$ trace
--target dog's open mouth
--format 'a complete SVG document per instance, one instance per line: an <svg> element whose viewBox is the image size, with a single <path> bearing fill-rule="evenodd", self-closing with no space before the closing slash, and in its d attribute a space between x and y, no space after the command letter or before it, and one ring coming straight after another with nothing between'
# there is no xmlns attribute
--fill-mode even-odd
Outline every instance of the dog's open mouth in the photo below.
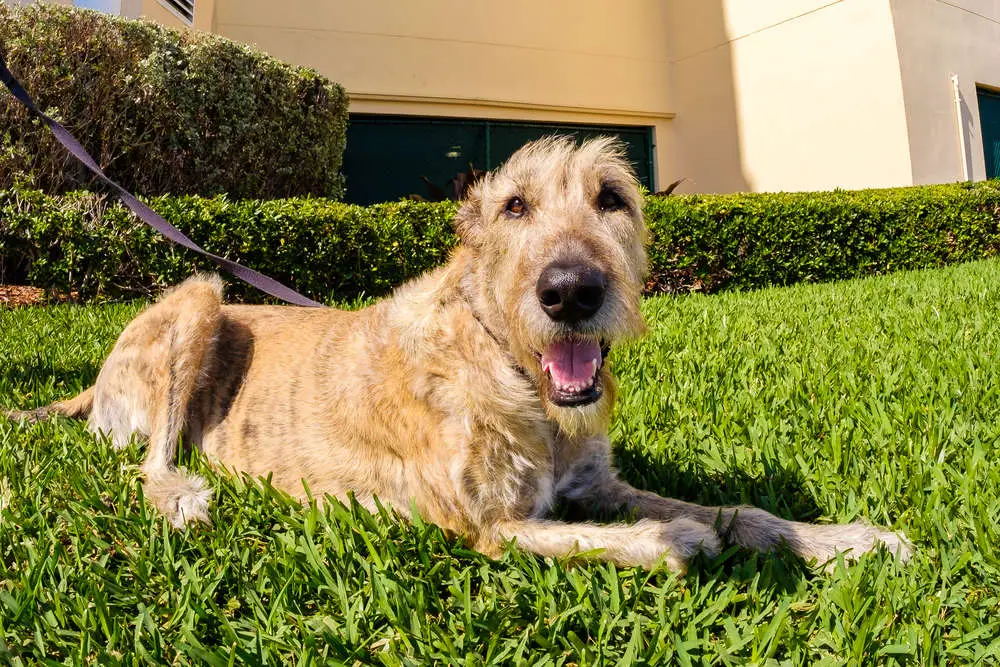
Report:
<svg viewBox="0 0 1000 667"><path fill-rule="evenodd" d="M587 405L598 400L604 391L599 373L609 349L607 345L591 340L580 338L565 338L550 343L540 357L542 371L549 377L548 392L550 400L557 405L566 407Z"/></svg>

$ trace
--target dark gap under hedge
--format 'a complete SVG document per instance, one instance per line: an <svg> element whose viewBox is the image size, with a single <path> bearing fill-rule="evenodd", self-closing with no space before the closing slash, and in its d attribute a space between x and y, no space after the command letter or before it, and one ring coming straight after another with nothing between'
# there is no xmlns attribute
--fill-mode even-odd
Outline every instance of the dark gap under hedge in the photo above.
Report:
<svg viewBox="0 0 1000 667"><path fill-rule="evenodd" d="M1000 248L1000 182L990 182L876 190L805 193L698 195L647 198L646 215L652 234L650 292L718 291L872 276L898 270L932 267L995 256ZM361 207L319 198L231 201L224 197L164 196L149 200L153 208L209 250L261 270L315 298L341 300L386 294L395 286L443 262L457 241L451 227L455 203L397 202ZM161 239L118 204L88 192L53 197L35 190L0 190L0 282L21 283L76 293L83 299L117 299L151 295L198 270L214 270L212 264ZM232 280L229 294L236 299L260 300L262 295Z"/></svg>

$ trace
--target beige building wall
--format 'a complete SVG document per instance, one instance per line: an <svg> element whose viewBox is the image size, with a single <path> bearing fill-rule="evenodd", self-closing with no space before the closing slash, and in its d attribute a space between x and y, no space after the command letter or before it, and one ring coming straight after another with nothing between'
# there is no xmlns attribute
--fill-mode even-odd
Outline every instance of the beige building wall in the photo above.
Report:
<svg viewBox="0 0 1000 667"><path fill-rule="evenodd" d="M680 190L708 192L830 189L906 185L986 177L975 85L1000 88L1000 0L577 0L483 2L388 0L197 0L194 27L256 45L277 57L310 66L346 86L355 112L650 126L655 127L655 175L659 188L679 177L688 178ZM161 0L122 0L122 13L180 27L185 23ZM957 110L951 75L957 75L961 97Z"/></svg>
<svg viewBox="0 0 1000 667"><path fill-rule="evenodd" d="M673 113L665 0L589 0L474 2L451 0L346 0L334 3L309 0L217 0L212 30L227 37L256 45L276 57L310 66L345 86L351 97L352 112L427 115L655 126L659 169L667 162L665 137Z"/></svg>
<svg viewBox="0 0 1000 667"><path fill-rule="evenodd" d="M808 190L908 185L912 178L901 81L889 0L712 0L674 0L670 20L676 112L677 162L691 179L686 190L702 192Z"/></svg>
<svg viewBox="0 0 1000 667"><path fill-rule="evenodd" d="M986 178L985 165L976 91L977 84L1000 90L1000 0L892 0L892 6L903 86L912 166L912 179L915 184L953 182L967 179L980 180ZM959 103L957 108L952 75L957 75L959 87Z"/></svg>
<svg viewBox="0 0 1000 667"><path fill-rule="evenodd" d="M667 40L671 51L671 79L677 114L672 122L669 162L673 170L673 178L686 178L678 192L729 192L749 189L740 147L741 123L738 112L731 47L731 32L727 25L725 0L674 0L669 3Z"/></svg>

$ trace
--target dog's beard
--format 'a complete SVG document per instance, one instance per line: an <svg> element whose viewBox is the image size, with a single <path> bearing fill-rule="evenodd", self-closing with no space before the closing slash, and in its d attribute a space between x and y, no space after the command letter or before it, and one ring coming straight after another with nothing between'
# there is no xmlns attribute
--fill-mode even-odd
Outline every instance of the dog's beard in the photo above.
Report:
<svg viewBox="0 0 1000 667"><path fill-rule="evenodd" d="M607 431L618 387L606 364L607 356L613 341L632 339L644 334L645 328L637 303L614 294L606 300L602 312L596 317L571 327L552 322L539 306L533 293L522 298L511 309L519 315L508 322L510 350L517 364L528 374L534 377L546 413L569 437L596 435Z"/></svg>
<svg viewBox="0 0 1000 667"><path fill-rule="evenodd" d="M559 425L561 431L569 438L587 437L604 433L608 428L617 391L617 385L614 378L606 368L602 367L597 372L595 383L600 389L599 394L594 400L573 405L552 401L552 380L547 373L542 373L539 382L539 390L544 407L548 416Z"/></svg>
<svg viewBox="0 0 1000 667"><path fill-rule="evenodd" d="M609 348L602 343L599 348L601 360L592 384L588 386L588 377L583 377L584 391L572 397L579 400L560 400L562 391L554 385L551 365L547 371L543 366L543 357L547 362L549 356L530 347L518 347L514 353L515 359L525 373L534 378L540 400L548 417L558 424L562 432L569 437L585 437L606 433L617 393L617 385L605 362ZM583 350L583 356L569 360L587 362L588 353L593 360L593 350ZM562 375L563 381L576 378L575 374L570 376ZM588 391L594 391L594 396L587 396Z"/></svg>

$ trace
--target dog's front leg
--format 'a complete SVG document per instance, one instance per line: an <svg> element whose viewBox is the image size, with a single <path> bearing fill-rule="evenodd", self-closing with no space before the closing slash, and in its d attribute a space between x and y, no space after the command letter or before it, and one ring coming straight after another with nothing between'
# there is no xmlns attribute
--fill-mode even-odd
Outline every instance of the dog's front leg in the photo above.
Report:
<svg viewBox="0 0 1000 667"><path fill-rule="evenodd" d="M700 551L713 557L720 552L720 540L712 527L687 518L679 518L668 521L642 520L633 524L622 523L602 525L533 519L505 522L498 527L496 537L502 540L515 540L519 547L544 556L567 557L580 554L614 563L620 566L638 566L650 568L661 562L672 571L684 573L688 559Z"/></svg>
<svg viewBox="0 0 1000 667"><path fill-rule="evenodd" d="M764 552L771 551L783 543L795 554L805 559L828 563L840 552L853 559L882 545L903 562L912 554L913 546L904 536L861 522L845 524L813 524L786 520L753 506L704 506L660 496L654 493L637 489L620 479L617 472L608 462L610 455L601 447L596 447L583 456L564 474L556 491L562 498L588 512L630 512L637 518L664 521L691 520L713 527L724 542Z"/></svg>
<svg viewBox="0 0 1000 667"><path fill-rule="evenodd" d="M725 542L764 552L771 551L783 543L795 554L807 560L814 559L821 563L831 561L839 551L852 560L883 545L899 559L905 561L912 554L912 546L903 536L862 522L843 524L815 524L786 520L757 507L747 506L708 507L662 497L653 493L636 489L618 478L613 478L594 492L607 497L618 497L620 506L640 517L659 518L689 517L713 525Z"/></svg>

